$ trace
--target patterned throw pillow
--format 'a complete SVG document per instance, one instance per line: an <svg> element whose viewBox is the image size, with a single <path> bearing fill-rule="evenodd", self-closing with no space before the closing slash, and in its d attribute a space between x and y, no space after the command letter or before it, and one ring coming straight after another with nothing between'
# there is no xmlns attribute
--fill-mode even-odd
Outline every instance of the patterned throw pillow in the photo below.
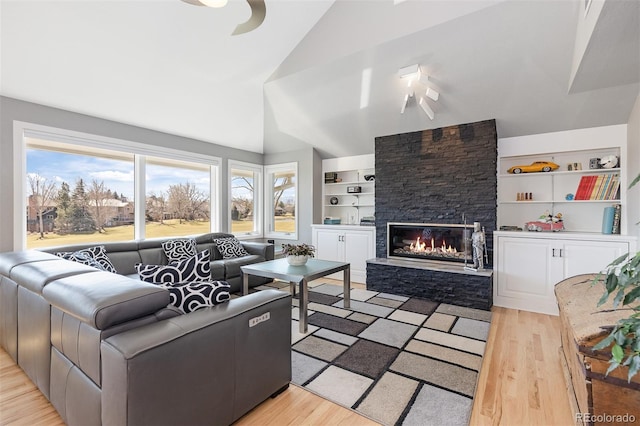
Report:
<svg viewBox="0 0 640 426"><path fill-rule="evenodd" d="M185 239L174 239L162 243L162 247L164 252L167 257L170 264L191 258L197 255L196 241L190 237Z"/></svg>
<svg viewBox="0 0 640 426"><path fill-rule="evenodd" d="M209 250L203 250L203 251L188 259L169 265L150 265L136 264L135 266L141 280L146 282L157 283L203 282L211 279L210 254Z"/></svg>
<svg viewBox="0 0 640 426"><path fill-rule="evenodd" d="M240 257L250 255L242 246L240 242L237 238L233 237L227 237L225 238L217 238L213 240L224 259L228 259Z"/></svg>
<svg viewBox="0 0 640 426"><path fill-rule="evenodd" d="M97 261L91 257L88 253L79 251L77 252L65 252L55 253L61 258L86 265L93 267L100 270L105 270L103 266Z"/></svg>
<svg viewBox="0 0 640 426"><path fill-rule="evenodd" d="M186 314L205 307L212 306L226 302L230 299L230 286L227 282L221 281L215 281L213 282L200 282L178 283L169 284L169 283L159 284L163 287L169 290L171 304Z"/></svg>
<svg viewBox="0 0 640 426"><path fill-rule="evenodd" d="M104 246L95 246L73 252L55 252L56 255L65 259L76 261L83 263L81 260L87 257L91 258L101 266L97 268L109 272L118 273L108 257ZM89 266L97 267L94 263ZM88 262L83 264L89 264Z"/></svg>

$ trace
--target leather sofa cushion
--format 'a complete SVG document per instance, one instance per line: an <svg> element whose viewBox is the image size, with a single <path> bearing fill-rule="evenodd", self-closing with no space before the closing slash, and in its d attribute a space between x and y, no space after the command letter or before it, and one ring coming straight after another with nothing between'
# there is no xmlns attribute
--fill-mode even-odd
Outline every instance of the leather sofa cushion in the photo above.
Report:
<svg viewBox="0 0 640 426"><path fill-rule="evenodd" d="M61 258L55 260L25 263L18 265L11 270L11 278L22 286L40 295L44 286L48 283L67 276L98 272L95 268L75 262L70 262Z"/></svg>
<svg viewBox="0 0 640 426"><path fill-rule="evenodd" d="M9 277L12 269L19 264L52 260L56 260L58 258L51 254L33 250L29 251L9 252L2 253L0 259L0 274Z"/></svg>
<svg viewBox="0 0 640 426"><path fill-rule="evenodd" d="M228 278L237 277L241 275L240 267L243 266L263 261L265 260L260 256L254 255L250 255L232 259L226 259L224 262L226 270L226 277Z"/></svg>
<svg viewBox="0 0 640 426"><path fill-rule="evenodd" d="M102 330L120 323L151 314L167 306L170 302L168 291L156 285L139 281L135 281L120 275L104 272L92 273L90 281L83 274L67 277L51 282L45 286L42 293L44 298L53 306L89 324L95 328Z"/></svg>

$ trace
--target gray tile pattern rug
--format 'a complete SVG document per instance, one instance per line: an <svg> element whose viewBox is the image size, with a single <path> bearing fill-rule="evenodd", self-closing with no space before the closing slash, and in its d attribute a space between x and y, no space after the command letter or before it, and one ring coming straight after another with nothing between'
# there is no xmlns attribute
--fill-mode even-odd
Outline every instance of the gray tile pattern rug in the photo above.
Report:
<svg viewBox="0 0 640 426"><path fill-rule="evenodd" d="M365 290L352 290L351 309L343 308L342 287L329 284L322 284L309 289L310 298L316 310L309 315L309 332L303 335L295 332L292 338L292 382L313 392L385 425L468 425L476 386L491 320L491 312ZM298 310L295 306L292 310L292 330L298 330ZM288 287L276 282L272 285L288 292Z"/></svg>

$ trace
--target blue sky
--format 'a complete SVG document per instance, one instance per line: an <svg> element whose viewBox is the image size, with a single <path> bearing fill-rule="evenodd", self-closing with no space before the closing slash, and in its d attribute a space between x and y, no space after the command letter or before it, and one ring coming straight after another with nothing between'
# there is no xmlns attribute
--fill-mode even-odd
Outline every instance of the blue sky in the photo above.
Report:
<svg viewBox="0 0 640 426"><path fill-rule="evenodd" d="M27 173L34 173L58 183L58 187L63 181L68 183L72 192L78 179L83 178L87 187L94 178L99 182L104 181L105 187L125 196L133 201L134 185L134 170L133 161L129 162L104 158L42 150L27 149ZM209 176L207 172L148 164L146 170L147 183L146 188L147 195L153 192L157 195L162 191L166 191L169 185L189 182L194 184L202 191L208 194L209 190Z"/></svg>

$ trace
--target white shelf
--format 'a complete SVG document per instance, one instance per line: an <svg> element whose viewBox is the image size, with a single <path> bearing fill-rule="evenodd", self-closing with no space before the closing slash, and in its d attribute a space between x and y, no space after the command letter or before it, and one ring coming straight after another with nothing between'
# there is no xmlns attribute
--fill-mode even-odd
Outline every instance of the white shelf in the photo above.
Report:
<svg viewBox="0 0 640 426"><path fill-rule="evenodd" d="M610 203L615 204L620 203L620 199L615 199L611 200L542 200L520 201L501 201L498 203L505 204L556 204L567 203L565 204L598 203Z"/></svg>
<svg viewBox="0 0 640 426"><path fill-rule="evenodd" d="M561 175L571 175L590 174L594 174L611 173L620 172L620 168L613 168L607 169L601 168L603 169L588 169L569 171L535 172L537 173L524 173L516 174L512 173L502 174L498 175L499 178L513 178L536 177L545 177Z"/></svg>
<svg viewBox="0 0 640 426"><path fill-rule="evenodd" d="M326 186L350 185L374 185L374 181L349 181L347 182L339 182L325 183Z"/></svg>

